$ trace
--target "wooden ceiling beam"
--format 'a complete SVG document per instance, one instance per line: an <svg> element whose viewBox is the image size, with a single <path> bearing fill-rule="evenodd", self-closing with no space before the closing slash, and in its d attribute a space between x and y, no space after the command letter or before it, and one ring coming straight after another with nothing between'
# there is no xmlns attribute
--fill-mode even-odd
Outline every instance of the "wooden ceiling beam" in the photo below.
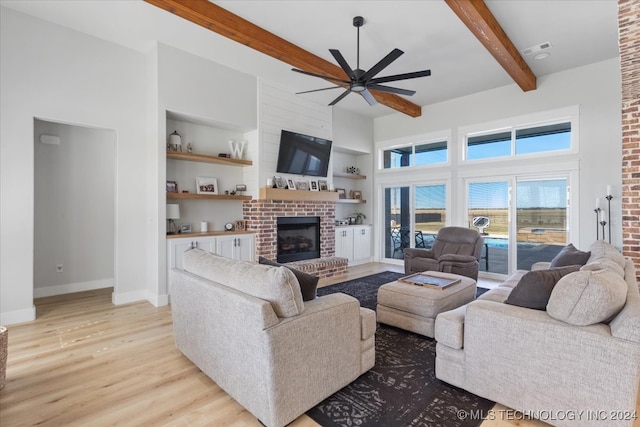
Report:
<svg viewBox="0 0 640 427"><path fill-rule="evenodd" d="M151 4L230 39L305 71L325 75L339 79L349 80L342 69L338 66L305 50L294 44L234 14L207 0L144 0ZM413 117L421 116L421 107L395 94L371 91L378 102L393 109Z"/></svg>
<svg viewBox="0 0 640 427"><path fill-rule="evenodd" d="M483 0L445 0L446 3L507 72L523 91L536 90L536 77L486 5Z"/></svg>

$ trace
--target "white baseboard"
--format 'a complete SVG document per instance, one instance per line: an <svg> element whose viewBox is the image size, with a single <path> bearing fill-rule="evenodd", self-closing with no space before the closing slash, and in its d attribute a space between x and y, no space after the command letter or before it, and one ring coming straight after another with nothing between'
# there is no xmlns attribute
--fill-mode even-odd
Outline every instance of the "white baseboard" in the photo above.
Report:
<svg viewBox="0 0 640 427"><path fill-rule="evenodd" d="M8 312L0 313L0 324L6 326L15 324L19 323L28 322L35 320L36 316L36 309L34 304L32 307L28 309L16 310Z"/></svg>
<svg viewBox="0 0 640 427"><path fill-rule="evenodd" d="M112 278L108 279L104 279L91 281L66 284L52 286L38 287L34 288L34 298L46 297L50 296L66 294L91 290L113 287L114 282Z"/></svg>

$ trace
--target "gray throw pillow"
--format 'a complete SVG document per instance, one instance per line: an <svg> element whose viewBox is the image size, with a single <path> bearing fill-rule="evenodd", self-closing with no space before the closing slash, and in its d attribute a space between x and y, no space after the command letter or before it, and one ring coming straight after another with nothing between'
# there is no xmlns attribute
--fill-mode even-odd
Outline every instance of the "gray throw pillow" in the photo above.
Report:
<svg viewBox="0 0 640 427"><path fill-rule="evenodd" d="M302 295L303 301L307 301L315 299L317 294L317 287L319 278L307 273L276 262L260 256L259 259L259 263L261 264L279 267L284 267L290 270L296 277L299 283Z"/></svg>
<svg viewBox="0 0 640 427"><path fill-rule="evenodd" d="M574 245L570 243L563 248L552 260L550 264L550 268L568 266L577 265L581 266L585 265L591 256L591 252L587 252L581 251L574 247Z"/></svg>
<svg viewBox="0 0 640 427"><path fill-rule="evenodd" d="M539 310L546 310L547 305L552 292L557 282L564 276L575 271L579 271L580 266L575 265L544 270L539 270L527 272L513 289L505 302L507 304L519 306Z"/></svg>

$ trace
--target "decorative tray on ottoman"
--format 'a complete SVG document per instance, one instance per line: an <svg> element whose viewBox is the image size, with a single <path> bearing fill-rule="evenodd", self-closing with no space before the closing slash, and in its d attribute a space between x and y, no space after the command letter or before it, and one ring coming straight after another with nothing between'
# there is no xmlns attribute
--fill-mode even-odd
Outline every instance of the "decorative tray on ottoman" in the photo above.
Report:
<svg viewBox="0 0 640 427"><path fill-rule="evenodd" d="M460 282L459 278L455 279L439 277L431 275L427 273L416 273L411 275L400 278L399 281L409 283L414 285L426 287L436 289L444 289L450 286Z"/></svg>

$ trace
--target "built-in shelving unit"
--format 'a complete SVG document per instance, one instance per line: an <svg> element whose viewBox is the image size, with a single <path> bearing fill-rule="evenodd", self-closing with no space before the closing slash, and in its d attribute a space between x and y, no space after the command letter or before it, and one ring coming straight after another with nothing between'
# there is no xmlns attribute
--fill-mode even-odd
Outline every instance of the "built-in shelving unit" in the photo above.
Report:
<svg viewBox="0 0 640 427"><path fill-rule="evenodd" d="M190 161L198 162L219 164L223 165L240 166L250 166L254 163L249 160L237 159L222 157L190 153L183 152L169 151L167 154L167 159Z"/></svg>

